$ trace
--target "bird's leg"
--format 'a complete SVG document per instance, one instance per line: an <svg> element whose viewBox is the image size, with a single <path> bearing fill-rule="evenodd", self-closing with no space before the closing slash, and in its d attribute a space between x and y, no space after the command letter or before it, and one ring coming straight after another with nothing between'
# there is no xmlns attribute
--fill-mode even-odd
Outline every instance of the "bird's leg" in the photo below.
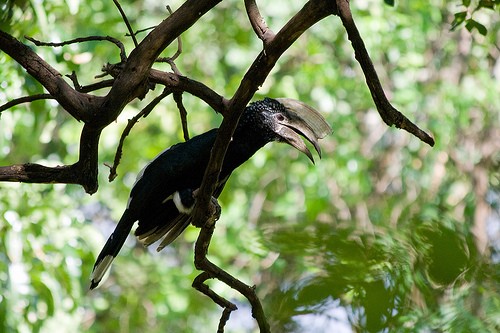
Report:
<svg viewBox="0 0 500 333"><path fill-rule="evenodd" d="M252 306L252 315L257 320L261 333L270 333L270 327L264 314L262 306L255 292L255 286L249 286L237 279L208 260L207 255L210 243L215 227L215 223L219 218L221 210L216 199L212 197L210 211L213 215L207 217L206 223L201 226L200 233L195 245L195 257L194 262L196 269L204 271L196 277L193 283L193 287L212 299L216 303L225 309L219 322L218 333L223 333L225 325L232 311L237 310L235 305L217 294L205 284L206 280L215 278L236 290L246 297Z"/></svg>

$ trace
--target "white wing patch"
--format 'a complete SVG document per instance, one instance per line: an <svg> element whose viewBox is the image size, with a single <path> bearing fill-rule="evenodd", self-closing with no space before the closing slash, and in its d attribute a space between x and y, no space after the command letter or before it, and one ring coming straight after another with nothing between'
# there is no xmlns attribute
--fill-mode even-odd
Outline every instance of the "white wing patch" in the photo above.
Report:
<svg viewBox="0 0 500 333"><path fill-rule="evenodd" d="M191 213L194 206L188 207L184 206L184 205L181 200L180 195L178 191L176 191L173 195L173 201L177 209L180 213L189 214Z"/></svg>

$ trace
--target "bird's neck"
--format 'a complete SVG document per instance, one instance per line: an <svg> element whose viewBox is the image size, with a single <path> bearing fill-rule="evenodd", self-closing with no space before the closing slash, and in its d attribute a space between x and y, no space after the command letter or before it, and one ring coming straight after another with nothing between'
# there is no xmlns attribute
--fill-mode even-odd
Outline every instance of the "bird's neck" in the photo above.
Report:
<svg viewBox="0 0 500 333"><path fill-rule="evenodd" d="M238 127L236 130L230 143L226 155L224 165L230 170L238 167L252 156L261 148L270 141L252 129L244 127Z"/></svg>

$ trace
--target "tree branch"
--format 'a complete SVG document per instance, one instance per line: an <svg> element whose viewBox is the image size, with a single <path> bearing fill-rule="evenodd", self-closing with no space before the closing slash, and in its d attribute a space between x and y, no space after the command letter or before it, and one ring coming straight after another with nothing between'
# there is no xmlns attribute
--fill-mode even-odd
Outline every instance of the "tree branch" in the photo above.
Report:
<svg viewBox="0 0 500 333"><path fill-rule="evenodd" d="M174 92L187 92L201 99L217 112L225 116L226 114L226 106L227 100L213 90L202 83L184 76L179 75L171 72L165 72L151 68L149 78L150 82L163 85Z"/></svg>
<svg viewBox="0 0 500 333"><path fill-rule="evenodd" d="M193 281L193 287L209 297L217 304L224 308L219 325L218 332L223 332L225 323L229 317L230 313L238 308L235 305L212 291L204 282L209 279L214 278L219 280L240 293L247 298L252 308L252 316L256 319L261 333L270 333L270 327L265 316L261 303L256 294L255 287L251 287L242 282L220 268L208 260L207 256L210 243L214 230L216 221L218 220L221 211L216 199L211 196L210 204L204 216L204 222L195 245L195 259L194 261L196 269L204 271Z"/></svg>
<svg viewBox="0 0 500 333"><path fill-rule="evenodd" d="M8 109L20 104L33 102L33 101L45 99L54 99L53 95L47 94L35 94L37 95L26 96L15 99L8 102L3 105L0 106L0 113Z"/></svg>
<svg viewBox="0 0 500 333"><path fill-rule="evenodd" d="M28 73L44 86L47 90L68 113L76 119L81 121L88 122L92 119L89 108L97 98L89 95L77 92L63 79L62 75L41 58L30 48L8 34L0 30L0 48L18 63L27 70Z"/></svg>
<svg viewBox="0 0 500 333"><path fill-rule="evenodd" d="M129 32L135 46L137 47L138 43L137 40L130 23L127 17L120 4L117 0L113 0L114 3L120 13L125 24Z"/></svg>
<svg viewBox="0 0 500 333"><path fill-rule="evenodd" d="M175 101L179 111L183 133L184 139L185 141L189 140L189 133L187 119L187 111L184 106L183 103L182 97L182 93L177 92L173 94L174 101Z"/></svg>
<svg viewBox="0 0 500 333"><path fill-rule="evenodd" d="M108 41L116 45L120 50L120 58L123 63L127 60L125 48L122 42L117 39L113 37L107 36L92 36L76 38L71 40L55 43L57 42L43 42L29 36L25 36L26 39L30 41L37 46L41 46L60 47L77 43L87 42L94 41Z"/></svg>
<svg viewBox="0 0 500 333"><path fill-rule="evenodd" d="M6 166L0 166L0 181L22 182L29 183L55 183L78 184L78 166L74 165L65 166L47 167L39 164L31 163L27 163L25 164L21 164Z"/></svg>
<svg viewBox="0 0 500 333"><path fill-rule="evenodd" d="M273 31L269 29L264 19L261 15L255 0L245 0L245 5L246 11L253 29L256 34L258 38L262 40L264 44L268 43L273 39L275 35Z"/></svg>
<svg viewBox="0 0 500 333"><path fill-rule="evenodd" d="M432 146L434 145L434 139L422 130L391 105L386 96L372 62L352 16L349 6L349 0L336 0L337 6L339 11L339 15L346 30L348 37L352 44L356 58L360 64L366 79L366 81L378 111L384 122L389 126L395 125L397 127L405 130L414 135L424 142Z"/></svg>
<svg viewBox="0 0 500 333"><path fill-rule="evenodd" d="M291 46L300 35L320 20L336 12L336 5L326 0L312 0L307 2L301 10L293 17L289 21L264 48L260 53L244 76L237 90L231 100L225 104L227 108L224 113L224 119L220 127L203 180L193 213L193 224L199 227L204 223L203 216L209 204L217 180L219 176L226 150L240 117L251 98L263 83L281 55Z"/></svg>

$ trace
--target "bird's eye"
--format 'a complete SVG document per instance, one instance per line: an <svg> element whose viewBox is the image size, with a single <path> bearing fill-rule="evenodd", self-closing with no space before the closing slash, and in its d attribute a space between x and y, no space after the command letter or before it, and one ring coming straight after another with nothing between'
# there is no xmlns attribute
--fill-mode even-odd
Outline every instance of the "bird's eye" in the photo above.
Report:
<svg viewBox="0 0 500 333"><path fill-rule="evenodd" d="M281 121L280 122L285 120L285 117L281 114L277 114L276 117L277 121Z"/></svg>

